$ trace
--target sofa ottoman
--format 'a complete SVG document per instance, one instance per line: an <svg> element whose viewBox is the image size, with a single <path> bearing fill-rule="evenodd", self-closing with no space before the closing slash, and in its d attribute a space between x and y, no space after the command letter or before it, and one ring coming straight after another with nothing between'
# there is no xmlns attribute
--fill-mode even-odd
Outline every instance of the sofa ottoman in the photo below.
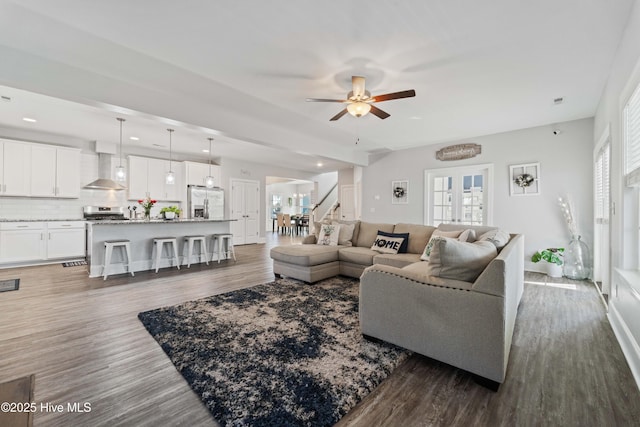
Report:
<svg viewBox="0 0 640 427"><path fill-rule="evenodd" d="M312 244L314 245L296 245L280 246L272 248L270 252L270 256L273 260L273 266L274 274L278 277L283 275L307 282L311 283L338 275L340 271L338 256L339 250L345 246L326 246Z"/></svg>

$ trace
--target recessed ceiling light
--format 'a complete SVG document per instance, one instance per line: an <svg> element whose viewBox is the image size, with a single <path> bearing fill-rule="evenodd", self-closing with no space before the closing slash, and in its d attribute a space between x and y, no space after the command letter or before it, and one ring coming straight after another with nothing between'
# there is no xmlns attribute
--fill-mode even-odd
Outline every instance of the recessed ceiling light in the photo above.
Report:
<svg viewBox="0 0 640 427"><path fill-rule="evenodd" d="M210 151L207 149L202 149L202 152L207 153Z"/></svg>
<svg viewBox="0 0 640 427"><path fill-rule="evenodd" d="M159 144L154 143L154 144L151 145L153 146L160 147L164 147L163 148L167 146Z"/></svg>
<svg viewBox="0 0 640 427"><path fill-rule="evenodd" d="M37 122L37 120L32 118L27 117L23 117L23 119L22 120L26 122L33 123Z"/></svg>
<svg viewBox="0 0 640 427"><path fill-rule="evenodd" d="M140 138L135 136L130 136L129 139L135 141L139 141Z"/></svg>
<svg viewBox="0 0 640 427"><path fill-rule="evenodd" d="M409 120L422 120L422 118L418 116L411 116L410 115Z"/></svg>
<svg viewBox="0 0 640 427"><path fill-rule="evenodd" d="M559 98L554 98L553 102L554 102L555 106L556 105L563 103L564 99L563 97L557 97Z"/></svg>
<svg viewBox="0 0 640 427"><path fill-rule="evenodd" d="M317 164L317 168L318 166L319 168L323 166L323 163L322 162L318 162Z"/></svg>
<svg viewBox="0 0 640 427"><path fill-rule="evenodd" d="M0 98L2 101L9 102L11 101L11 97L2 95L1 97L0 95Z"/></svg>

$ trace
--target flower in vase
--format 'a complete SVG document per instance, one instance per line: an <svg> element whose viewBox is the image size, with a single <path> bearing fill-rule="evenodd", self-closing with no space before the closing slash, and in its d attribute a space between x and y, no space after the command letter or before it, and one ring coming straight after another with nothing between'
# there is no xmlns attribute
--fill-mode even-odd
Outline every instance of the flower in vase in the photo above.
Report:
<svg viewBox="0 0 640 427"><path fill-rule="evenodd" d="M143 210L144 208L145 216L149 216L150 214L151 209L157 202L157 200L146 197L148 198L138 200L138 203L142 206Z"/></svg>

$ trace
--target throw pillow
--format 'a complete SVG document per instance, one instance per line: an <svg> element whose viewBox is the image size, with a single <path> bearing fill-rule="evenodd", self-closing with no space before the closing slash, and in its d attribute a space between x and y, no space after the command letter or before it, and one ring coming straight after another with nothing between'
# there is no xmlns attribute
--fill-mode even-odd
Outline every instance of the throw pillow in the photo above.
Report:
<svg viewBox="0 0 640 427"><path fill-rule="evenodd" d="M481 235L477 240L480 241L488 241L494 244L497 250L502 249L508 243L510 239L510 235L506 231L499 229L494 229L496 230L491 230Z"/></svg>
<svg viewBox="0 0 640 427"><path fill-rule="evenodd" d="M330 223L335 224L340 226L340 230L338 240L338 245L348 246L352 246L352 240L355 228L355 223L350 223L337 221L333 221Z"/></svg>
<svg viewBox="0 0 640 427"><path fill-rule="evenodd" d="M338 245L339 232L341 227L340 225L332 224L321 224L320 229L319 236L317 240L316 244L321 245L325 245L334 246Z"/></svg>
<svg viewBox="0 0 640 427"><path fill-rule="evenodd" d="M371 248L371 250L377 251L381 253L397 254L400 248L404 241L404 237L391 237L380 234L378 234Z"/></svg>
<svg viewBox="0 0 640 427"><path fill-rule="evenodd" d="M431 250L430 258L427 268L427 275L459 280L470 282L474 282L487 266L497 255L496 247L490 241L479 241L472 243L466 242L462 242L456 239L444 237L438 237L434 243Z"/></svg>
<svg viewBox="0 0 640 427"><path fill-rule="evenodd" d="M403 238L404 240L397 253L407 253L408 249L409 237L410 233L389 233L379 230L378 232L378 236L381 236L397 238Z"/></svg>
<svg viewBox="0 0 640 427"><path fill-rule="evenodd" d="M425 261L429 261L431 251L434 244L437 238L442 237L458 238L463 232L463 230L445 231L435 229L429 241L425 247L422 255L420 259Z"/></svg>
<svg viewBox="0 0 640 427"><path fill-rule="evenodd" d="M472 242L476 241L476 234L475 230L471 229L466 229L458 236L458 240L460 241L467 242Z"/></svg>

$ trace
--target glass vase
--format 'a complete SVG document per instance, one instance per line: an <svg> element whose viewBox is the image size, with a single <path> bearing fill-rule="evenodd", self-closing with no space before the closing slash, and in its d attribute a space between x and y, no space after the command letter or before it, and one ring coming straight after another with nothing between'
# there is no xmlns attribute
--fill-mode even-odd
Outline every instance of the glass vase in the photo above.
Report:
<svg viewBox="0 0 640 427"><path fill-rule="evenodd" d="M591 257L589 247L581 240L581 236L577 235L578 236L573 236L564 253L564 261L563 272L564 276L571 279L580 280L588 279L591 274Z"/></svg>
<svg viewBox="0 0 640 427"><path fill-rule="evenodd" d="M144 214L144 219L148 221L150 220L151 210L149 209L145 209Z"/></svg>

